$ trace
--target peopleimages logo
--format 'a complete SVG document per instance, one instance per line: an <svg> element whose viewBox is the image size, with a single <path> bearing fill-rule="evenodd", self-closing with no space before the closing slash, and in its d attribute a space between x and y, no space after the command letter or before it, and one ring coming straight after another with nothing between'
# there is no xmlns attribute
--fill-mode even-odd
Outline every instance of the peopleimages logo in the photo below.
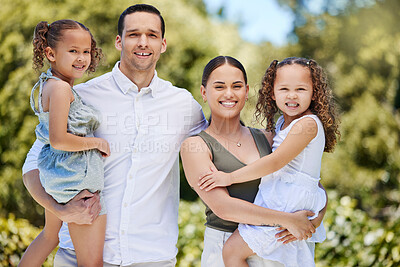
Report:
<svg viewBox="0 0 400 267"><path fill-rule="evenodd" d="M142 114L120 113L113 113L109 112L104 114L103 112L99 129L103 135L111 135L119 133L124 134L136 134L140 131L140 134L154 134L173 135L185 133L192 127L192 120L191 115L179 114L177 117L176 113L171 113L175 115L171 115L169 112L163 113Z"/></svg>

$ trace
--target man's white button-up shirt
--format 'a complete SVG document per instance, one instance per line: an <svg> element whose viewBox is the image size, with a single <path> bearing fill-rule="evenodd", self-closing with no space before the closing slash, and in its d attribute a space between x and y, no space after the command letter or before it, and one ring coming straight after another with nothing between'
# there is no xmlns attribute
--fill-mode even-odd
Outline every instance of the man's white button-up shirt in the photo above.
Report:
<svg viewBox="0 0 400 267"><path fill-rule="evenodd" d="M171 83L158 78L156 71L149 86L138 91L138 87L119 70L119 61L111 72L74 87L85 103L92 105L102 113L102 121L94 136L106 139L110 144L111 154L104 162L105 175L104 198L107 210L107 223L104 252L104 261L108 263L126 265L139 262L147 262L167 260L174 258L177 252L176 244L178 236L179 174L178 154L182 141L187 137L203 130L207 123L202 112L201 107L187 90L174 87ZM64 223L60 233L60 247L73 249L66 224Z"/></svg>

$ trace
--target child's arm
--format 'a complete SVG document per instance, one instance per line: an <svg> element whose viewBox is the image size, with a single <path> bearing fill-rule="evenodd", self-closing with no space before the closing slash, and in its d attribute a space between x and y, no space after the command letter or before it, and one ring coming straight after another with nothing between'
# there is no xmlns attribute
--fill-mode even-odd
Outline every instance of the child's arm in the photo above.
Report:
<svg viewBox="0 0 400 267"><path fill-rule="evenodd" d="M272 153L240 169L228 174L219 171L210 173L200 177L199 185L201 189L204 189L208 191L216 187L224 186L228 186L234 183L240 183L256 179L258 178L274 172L282 168L297 156L310 142L317 134L318 130L318 127L314 119L307 117L300 120L294 124L287 136L280 146Z"/></svg>
<svg viewBox="0 0 400 267"><path fill-rule="evenodd" d="M110 152L109 146L107 141L101 138L91 137L82 137L71 134L67 132L68 112L69 114L70 104L73 100L73 96L69 84L63 81L50 80L45 86L43 90L43 100L48 101L49 119L49 137L51 146L57 149L65 151L80 151L92 149L98 149L104 156L108 156ZM47 103L43 103L43 107L47 106Z"/></svg>
<svg viewBox="0 0 400 267"><path fill-rule="evenodd" d="M326 203L323 209L319 211L319 213L317 217L311 221L315 227L316 228L318 228L321 224L326 212L328 203L328 197L327 193L325 189L319 181L319 187L323 189L325 193L326 197Z"/></svg>
<svg viewBox="0 0 400 267"><path fill-rule="evenodd" d="M315 232L315 228L308 219L308 216L312 216L313 212L304 210L293 213L288 213L269 209L261 207L240 199L231 197L225 187L219 187L209 191L201 190L198 184L198 177L203 173L215 168L211 158L211 153L206 145L200 137L190 137L183 142L181 149L182 162L186 178L191 187L194 189L199 196L218 217L225 220L255 225L268 225L277 227L282 226L289 230L295 236L300 239L305 239Z"/></svg>

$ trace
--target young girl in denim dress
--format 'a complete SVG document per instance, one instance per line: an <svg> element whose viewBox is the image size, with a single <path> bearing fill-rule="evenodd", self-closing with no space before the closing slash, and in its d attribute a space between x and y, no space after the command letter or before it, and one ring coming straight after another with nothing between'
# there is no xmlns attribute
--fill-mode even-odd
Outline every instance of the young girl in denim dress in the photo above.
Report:
<svg viewBox="0 0 400 267"><path fill-rule="evenodd" d="M79 95L74 91L73 86L75 79L81 78L86 71L94 72L100 58L102 54L88 28L78 22L71 20L59 20L49 24L43 21L36 25L33 42L34 50L33 65L36 70L42 69L45 57L50 65L50 69L40 75L39 80L33 88L31 95L31 107L39 118L39 123L36 128L36 136L44 145L38 157L38 165L41 183L47 193L60 203L66 203L83 190L100 193L100 200L102 207L100 214L91 225L68 224L69 230L76 253L79 266L103 266L102 260L105 234L106 219L104 203L102 199L102 193L104 182L103 157L109 156L110 150L108 142L101 138L94 137L93 132L99 127L100 114L97 110L83 103ZM20 262L19 266L41 266L45 259L58 244L58 232L63 222L49 211L45 210L45 225L43 230L28 248ZM39 89L38 95L37 108L34 99L35 89Z"/></svg>

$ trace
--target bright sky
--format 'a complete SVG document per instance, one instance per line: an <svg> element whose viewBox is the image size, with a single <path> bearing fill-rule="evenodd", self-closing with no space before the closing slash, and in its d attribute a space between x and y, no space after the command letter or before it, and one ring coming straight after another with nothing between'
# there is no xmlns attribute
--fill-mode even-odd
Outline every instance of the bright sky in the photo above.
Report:
<svg viewBox="0 0 400 267"><path fill-rule="evenodd" d="M291 32L293 24L294 17L290 10L282 8L275 0L204 0L209 13L214 14L218 11L221 6L225 7L224 13L230 21L237 22L242 22L242 26L240 27L240 31L242 38L248 41L256 43L263 41L268 41L278 46L286 44L287 40L287 35ZM312 3L319 2L319 0L311 0Z"/></svg>

